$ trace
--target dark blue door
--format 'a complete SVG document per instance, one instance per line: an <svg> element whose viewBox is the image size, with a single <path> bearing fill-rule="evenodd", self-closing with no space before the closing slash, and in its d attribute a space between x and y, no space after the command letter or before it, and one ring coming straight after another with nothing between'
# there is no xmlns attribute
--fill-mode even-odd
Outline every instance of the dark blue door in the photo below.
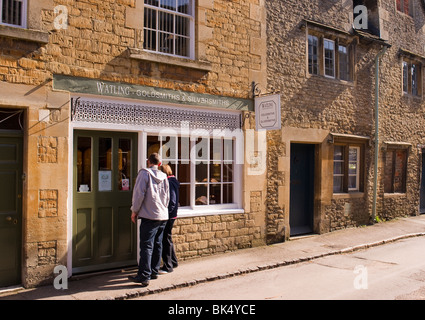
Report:
<svg viewBox="0 0 425 320"><path fill-rule="evenodd" d="M290 236L310 233L313 231L314 201L314 154L315 146L311 144L299 144L293 143L291 146L290 179Z"/></svg>

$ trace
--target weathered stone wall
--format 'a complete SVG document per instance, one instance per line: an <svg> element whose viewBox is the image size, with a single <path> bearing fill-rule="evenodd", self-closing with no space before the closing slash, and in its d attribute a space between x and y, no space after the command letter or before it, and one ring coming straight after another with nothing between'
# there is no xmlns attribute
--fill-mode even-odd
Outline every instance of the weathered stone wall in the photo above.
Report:
<svg viewBox="0 0 425 320"><path fill-rule="evenodd" d="M267 210L269 239L276 238L274 234L282 220L289 226L289 155L278 150L287 150L290 142L301 142L319 144L322 150L316 174L320 181L315 193L315 232L324 232L371 222L373 184L375 86L375 58L381 47L373 42L359 38L355 48L355 81L349 82L308 74L307 65L307 47L306 30L302 27L304 19L311 20L323 25L340 30L344 33L352 33L353 9L351 1L270 1L266 2L268 17L268 86L281 91L282 111L282 131L280 136L275 133L269 133L268 157ZM417 214L418 208L420 177L420 154L416 146L424 143L425 133L423 126L423 98L402 95L402 66L399 51L401 47L423 57L424 45L423 29L424 21L424 12L419 2L415 2L415 13L414 18L396 11L395 1L379 1L380 7L374 13L373 21L381 27L381 34L392 46L381 60L380 75L380 118L379 123L380 143L377 213L379 217L392 218L409 214ZM332 187L332 153L328 154L325 139L307 135L317 129L335 133L369 137L371 142L366 144L365 156L364 191L359 195L332 195ZM383 162L385 141L410 143L412 147L408 154L407 194L383 194L384 177ZM283 165L278 169L275 154L280 156ZM283 218L277 219L276 212L282 212ZM334 32L325 27L323 34ZM294 127L306 130L294 131Z"/></svg>
<svg viewBox="0 0 425 320"><path fill-rule="evenodd" d="M69 93L52 91L52 75L56 74L138 84L149 86L242 98L249 98L253 79L265 87L265 38L266 34L264 0L235 1L217 0L197 0L195 8L195 60L177 59L159 55L143 55L143 0L77 1L40 0L29 2L28 28L36 30L30 34L24 30L14 30L16 37L2 36L4 30L0 28L0 107L26 108L25 147L24 172L28 173L24 186L23 231L24 235L23 282L25 286L33 286L51 280L53 267L58 264L66 265L69 240L67 235L69 216L73 214L67 209L68 193ZM183 258L237 249L264 243L264 177L254 183L243 187L242 195L245 214L183 218L176 224L175 234L179 255ZM56 6L65 6L67 14L67 28L58 29L53 25L60 14L53 11ZM35 34L37 38L46 40L36 41L31 37Z"/></svg>

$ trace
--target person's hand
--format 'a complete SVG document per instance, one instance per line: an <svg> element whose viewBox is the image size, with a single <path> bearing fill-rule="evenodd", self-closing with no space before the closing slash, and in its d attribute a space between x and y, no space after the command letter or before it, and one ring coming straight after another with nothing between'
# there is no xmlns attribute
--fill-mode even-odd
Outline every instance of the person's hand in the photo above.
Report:
<svg viewBox="0 0 425 320"><path fill-rule="evenodd" d="M136 223L137 219L137 213L136 212L132 212L131 217L132 222L135 223Z"/></svg>

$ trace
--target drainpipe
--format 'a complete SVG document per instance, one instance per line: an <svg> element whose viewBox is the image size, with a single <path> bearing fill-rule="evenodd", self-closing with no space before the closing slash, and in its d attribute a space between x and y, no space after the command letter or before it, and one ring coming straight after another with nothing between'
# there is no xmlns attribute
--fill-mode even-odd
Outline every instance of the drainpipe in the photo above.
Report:
<svg viewBox="0 0 425 320"><path fill-rule="evenodd" d="M379 70L380 72L379 65L379 60L381 56L385 53L390 45L385 45L383 49L378 53L375 59L375 157L374 164L375 162L374 175L373 196L372 217L372 221L375 222L376 216L377 189L378 172L379 138Z"/></svg>

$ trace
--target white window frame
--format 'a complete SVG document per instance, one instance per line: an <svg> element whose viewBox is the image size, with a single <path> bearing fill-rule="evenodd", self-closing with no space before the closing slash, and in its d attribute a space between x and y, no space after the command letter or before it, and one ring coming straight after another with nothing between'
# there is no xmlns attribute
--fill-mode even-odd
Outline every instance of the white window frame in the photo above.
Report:
<svg viewBox="0 0 425 320"><path fill-rule="evenodd" d="M156 21L157 24L155 29L156 35L156 50L151 50L144 48L145 51L163 55L166 55L176 57L189 59L194 60L195 52L195 0L190 0L190 13L186 14L166 9L159 6L154 6L144 3L144 9L147 8L155 11L157 16ZM159 31L159 23L158 12L162 12L174 15L175 16L180 16L189 19L189 56L184 56L163 52L158 49L159 41L159 35L158 37ZM176 38L175 27L174 29L174 33L171 35ZM145 27L142 28L145 30ZM175 51L175 44L174 49Z"/></svg>
<svg viewBox="0 0 425 320"><path fill-rule="evenodd" d="M235 210L241 211L241 196L240 191L242 188L241 180L242 182L240 164L237 164L235 159L237 144L235 139L231 139L234 141L233 148L233 180L231 183L233 186L233 202L225 204L216 204L198 205L195 203L196 199L196 185L207 184L207 201L209 201L210 189L210 185L216 184L223 185L228 183L222 181L218 183L212 183L209 178L207 182L196 182L196 160L204 160L209 165L215 161L210 159L210 145L212 140L219 137L211 136L197 136L197 138L207 139L207 159L196 159L195 152L196 154L196 142L193 136L175 135L158 133L156 132L148 132L143 139L144 150L147 145L147 137L152 136L157 137L161 136L164 138L168 136L179 137L183 137L189 139L190 145L190 158L188 161L190 165L190 202L189 206L179 207L179 216L197 216L207 214L211 212L217 214L224 213L222 214L232 213L228 211ZM170 161L178 161L178 152L174 158L169 158ZM161 146L159 154L164 161L165 159L162 154L163 150ZM221 171L221 177L223 177L223 170L224 166L222 165ZM229 140L232 138L222 137L225 139ZM221 160L222 164L226 162L225 160ZM223 192L221 195L221 199L223 199ZM221 150L223 156L224 150ZM209 168L207 172L211 172ZM178 175L177 171L177 179L179 179Z"/></svg>
<svg viewBox="0 0 425 320"><path fill-rule="evenodd" d="M323 40L323 73L325 77L334 79L336 77L335 58L335 53L336 49L335 48L336 44L335 41L325 38ZM326 44L327 42L333 44L333 48L332 52L333 58L332 56L333 71L333 75L327 75L326 72Z"/></svg>
<svg viewBox="0 0 425 320"><path fill-rule="evenodd" d="M0 3L0 25L8 26L12 27L23 28L27 28L27 9L28 3L27 5L27 0L13 0L22 3L22 13L21 11L22 17L22 24L20 25L4 23L2 22L3 10L3 1L5 0L1 0Z"/></svg>

